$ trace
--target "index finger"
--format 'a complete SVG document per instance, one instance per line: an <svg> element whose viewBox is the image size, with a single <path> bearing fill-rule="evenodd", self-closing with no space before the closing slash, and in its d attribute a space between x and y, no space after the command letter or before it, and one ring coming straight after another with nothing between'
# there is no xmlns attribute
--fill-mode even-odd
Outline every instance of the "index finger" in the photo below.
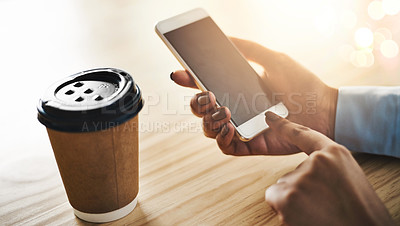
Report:
<svg viewBox="0 0 400 226"><path fill-rule="evenodd" d="M308 154L310 154L316 150L320 150L326 146L335 143L331 139L320 133L307 127L294 123L275 114L267 110L266 114L266 121L270 128L276 133L291 143L297 146L299 149Z"/></svg>
<svg viewBox="0 0 400 226"><path fill-rule="evenodd" d="M198 89L198 88L192 77L185 71L181 70L173 72L170 76L172 80L179 85L186 87L194 88Z"/></svg>

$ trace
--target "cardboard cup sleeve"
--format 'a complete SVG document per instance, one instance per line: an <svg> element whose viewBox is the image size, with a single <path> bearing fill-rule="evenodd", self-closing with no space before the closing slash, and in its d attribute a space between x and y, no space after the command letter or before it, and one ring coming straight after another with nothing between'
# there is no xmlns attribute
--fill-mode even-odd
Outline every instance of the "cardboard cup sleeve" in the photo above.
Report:
<svg viewBox="0 0 400 226"><path fill-rule="evenodd" d="M45 96L40 101L38 107L38 120L46 126L49 137L65 189L70 203L74 210L75 215L83 220L91 222L107 222L119 219L130 213L136 206L139 187L138 132L139 112L143 105L140 90L128 73L120 70L107 68L90 70L73 75L50 87Z"/></svg>

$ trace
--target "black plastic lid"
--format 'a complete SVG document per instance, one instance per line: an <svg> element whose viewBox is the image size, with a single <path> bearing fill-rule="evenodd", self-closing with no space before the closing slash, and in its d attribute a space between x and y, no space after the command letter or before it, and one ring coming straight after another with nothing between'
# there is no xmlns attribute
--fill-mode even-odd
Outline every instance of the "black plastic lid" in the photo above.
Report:
<svg viewBox="0 0 400 226"><path fill-rule="evenodd" d="M54 84L46 91L45 96L41 98L37 107L38 111L38 120L48 128L60 131L73 132L89 132L103 130L117 126L137 115L143 106L143 102L140 90L129 74L121 70L112 68L100 68L81 72L68 77Z"/></svg>

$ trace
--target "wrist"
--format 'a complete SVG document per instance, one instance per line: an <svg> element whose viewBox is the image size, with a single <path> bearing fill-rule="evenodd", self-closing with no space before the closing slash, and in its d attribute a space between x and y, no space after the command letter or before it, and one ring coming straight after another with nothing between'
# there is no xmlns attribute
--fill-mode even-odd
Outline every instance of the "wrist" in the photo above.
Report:
<svg viewBox="0 0 400 226"><path fill-rule="evenodd" d="M327 110L327 122L328 126L327 131L327 135L330 139L334 140L335 138L335 131L336 113L337 107L338 93L338 89L336 88L328 87L329 92L328 90Z"/></svg>

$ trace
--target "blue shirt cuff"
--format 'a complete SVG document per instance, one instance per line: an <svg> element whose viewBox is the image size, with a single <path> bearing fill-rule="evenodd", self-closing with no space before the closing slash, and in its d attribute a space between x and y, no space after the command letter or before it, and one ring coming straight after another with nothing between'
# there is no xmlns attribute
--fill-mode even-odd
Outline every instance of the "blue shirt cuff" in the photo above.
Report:
<svg viewBox="0 0 400 226"><path fill-rule="evenodd" d="M352 151L400 157L400 91L400 87L341 87L339 90L336 115L335 128L335 141L345 146Z"/></svg>

